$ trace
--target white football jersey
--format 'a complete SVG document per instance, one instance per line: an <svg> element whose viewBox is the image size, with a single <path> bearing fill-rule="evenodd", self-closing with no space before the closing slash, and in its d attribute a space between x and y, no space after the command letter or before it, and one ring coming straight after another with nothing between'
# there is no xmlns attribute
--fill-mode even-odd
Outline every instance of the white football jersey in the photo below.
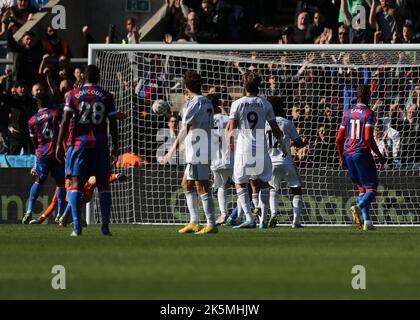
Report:
<svg viewBox="0 0 420 320"><path fill-rule="evenodd" d="M276 117L276 121L279 127L283 133L283 141L285 146L288 153L284 158L283 153L280 148L278 142L271 129L271 128L267 122L265 130L266 134L267 144L269 154L272 161L273 165L290 164L294 164L291 154L290 148L292 142L300 138L300 137L292 121L286 119L282 117Z"/></svg>
<svg viewBox="0 0 420 320"><path fill-rule="evenodd" d="M226 159L226 154L228 147L226 139L226 129L229 117L220 113L214 115L213 139L212 152L212 157L211 170L233 168L234 158L234 153L230 151L230 156Z"/></svg>
<svg viewBox="0 0 420 320"><path fill-rule="evenodd" d="M264 98L257 96L247 97L245 96L233 102L230 113L229 119L237 121L238 134L235 153L239 155L253 155L258 154L261 152L267 152L267 148L265 134L265 126L267 121L271 121L275 119L273 108L270 102Z"/></svg>
<svg viewBox="0 0 420 320"><path fill-rule="evenodd" d="M190 129L185 139L185 159L186 163L196 164L200 163L205 164L210 164L211 150L211 131L213 127L213 106L209 99L203 96L199 95L193 97L187 101L182 112L182 122L183 126L189 125Z"/></svg>

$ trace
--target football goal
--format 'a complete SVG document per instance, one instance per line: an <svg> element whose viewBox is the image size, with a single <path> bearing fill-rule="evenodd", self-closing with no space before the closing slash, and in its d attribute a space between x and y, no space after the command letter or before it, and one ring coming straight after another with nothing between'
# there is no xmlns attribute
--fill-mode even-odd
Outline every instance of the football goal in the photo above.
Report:
<svg viewBox="0 0 420 320"><path fill-rule="evenodd" d="M339 169L339 158L335 148L335 139L344 111L355 103L357 86L362 83L371 87L371 107L376 114L375 138L380 149L387 159L385 169L379 172L378 194L371 209L372 220L378 225L420 225L420 112L420 45L241 45L151 44L144 43L137 45L89 45L89 63L97 64L101 71L101 85L114 95L117 110L127 116L118 123L122 156L113 170L127 174L129 181L112 184L113 205L112 223L144 223L167 224L185 223L188 219L186 204L180 185L184 169L182 147L169 164L162 164L158 161L174 140L180 126L180 116L184 102L182 76L189 68L198 71L203 79L203 94L218 93L222 111L228 114L232 101L242 96L241 75L248 70L258 70L263 79L260 95L280 97L279 102L287 112L287 117L294 122L302 139L308 141L307 148L291 150L303 181L303 199L302 222L307 225L348 225L352 223L348 208L356 202L358 192L345 171ZM291 195L285 183L278 202L279 224L290 224L292 217ZM171 108L171 117L153 113L151 106L156 99L166 100ZM100 217L97 204L88 208L89 223L99 222ZM236 197L234 190L229 190L230 209L236 205ZM220 213L215 200L216 214Z"/></svg>

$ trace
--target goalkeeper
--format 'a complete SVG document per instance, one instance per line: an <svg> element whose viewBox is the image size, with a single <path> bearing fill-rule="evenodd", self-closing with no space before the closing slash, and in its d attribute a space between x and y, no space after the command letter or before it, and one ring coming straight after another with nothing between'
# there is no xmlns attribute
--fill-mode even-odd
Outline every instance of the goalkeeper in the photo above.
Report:
<svg viewBox="0 0 420 320"><path fill-rule="evenodd" d="M30 224L41 224L57 209L58 205L57 196L57 192L55 192L52 200L48 207L40 217L31 221ZM92 175L86 183L83 189L82 200L85 204L90 202L93 196L93 193L96 187L96 178ZM63 226L66 226L66 218L67 214L72 210L69 202L62 216L56 218L56 222ZM126 175L120 173L118 174L112 174L109 179L109 182L112 183L116 181L125 181L128 179ZM67 191L70 187L70 180L68 180L66 185Z"/></svg>

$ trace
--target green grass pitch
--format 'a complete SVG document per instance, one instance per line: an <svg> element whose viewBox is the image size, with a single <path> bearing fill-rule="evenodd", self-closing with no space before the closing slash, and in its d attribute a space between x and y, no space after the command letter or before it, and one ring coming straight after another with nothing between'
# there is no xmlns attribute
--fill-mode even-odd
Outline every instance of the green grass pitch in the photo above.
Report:
<svg viewBox="0 0 420 320"><path fill-rule="evenodd" d="M220 228L219 234L201 235L181 235L177 233L178 226L160 226L112 225L114 236L110 238L103 237L98 226L89 226L80 238L69 237L71 229L50 225L33 226L25 225L0 225L0 299L420 299L420 228L379 228L375 231L367 232L357 231L352 228L320 227L297 230L287 227L265 230L233 230L227 227ZM54 265L64 265L66 272L66 290L53 290L51 284L54 275L50 271ZM354 265L363 265L366 269L366 290L354 290L351 285L353 275L351 271Z"/></svg>

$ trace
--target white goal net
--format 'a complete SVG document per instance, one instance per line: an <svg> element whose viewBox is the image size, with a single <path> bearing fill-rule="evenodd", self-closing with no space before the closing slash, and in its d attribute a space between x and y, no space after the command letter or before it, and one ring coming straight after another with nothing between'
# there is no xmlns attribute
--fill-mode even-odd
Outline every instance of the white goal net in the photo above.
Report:
<svg viewBox="0 0 420 320"><path fill-rule="evenodd" d="M114 170L128 174L130 181L112 184L113 204L112 223L183 223L188 221L187 208L180 184L184 169L181 149L178 161L165 166L158 163L156 153L163 145L172 143L180 125L179 114L184 102L182 76L189 68L199 71L204 81L203 94L214 93L219 94L222 110L228 114L231 103L242 95L241 74L250 69L257 69L264 79L260 95L281 97L289 119L293 121L303 139L309 142L306 148L291 151L303 181L304 206L302 212L302 222L306 224L352 224L348 210L357 200L357 188L352 183L346 172L339 169L339 158L335 148L335 138L344 110L353 104L358 83L370 85L372 95L371 106L376 115L375 136L378 146L387 159L385 169L379 173L378 193L371 209L372 218L376 224L409 225L420 224L420 120L420 46L370 45L358 48L347 46L276 46L241 45L237 46L217 45L94 45L90 47L90 62L95 62L101 70L103 88L113 93L118 111L125 113L128 117L119 123L121 150L126 158L141 157L140 166L131 167L125 162ZM291 196L285 184L279 202L279 223L290 223L292 218ZM157 98L170 102L172 114L170 118L153 114L150 107ZM235 191L229 190L230 210L236 205ZM100 218L95 208L95 221ZM218 209L215 201L216 214Z"/></svg>

